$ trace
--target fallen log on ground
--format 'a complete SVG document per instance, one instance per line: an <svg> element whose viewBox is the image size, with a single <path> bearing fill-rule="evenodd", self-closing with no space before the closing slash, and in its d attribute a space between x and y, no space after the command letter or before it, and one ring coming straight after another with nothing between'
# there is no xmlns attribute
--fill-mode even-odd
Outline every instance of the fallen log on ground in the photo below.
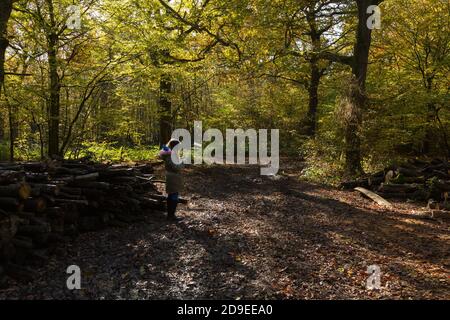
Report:
<svg viewBox="0 0 450 320"><path fill-rule="evenodd" d="M418 184L400 184L388 183L390 184L381 183L380 187L378 189L379 192L390 193L411 193L416 191L420 188Z"/></svg>
<svg viewBox="0 0 450 320"><path fill-rule="evenodd" d="M0 186L0 197L16 197L20 199L26 199L30 196L31 192L31 188L29 184L22 182L20 183L7 185L5 186Z"/></svg>
<svg viewBox="0 0 450 320"><path fill-rule="evenodd" d="M343 181L339 186L344 189L353 189L357 187L362 187L384 198L393 198L402 200L413 200L422 201L432 199L439 201L444 201L448 195L450 188L450 162L446 160L436 159L431 160L411 159L403 164L390 166L371 175L348 181Z"/></svg>
<svg viewBox="0 0 450 320"><path fill-rule="evenodd" d="M5 184L9 184L16 183L22 181L25 175L25 173L21 171L1 170L0 168L0 185Z"/></svg>
<svg viewBox="0 0 450 320"><path fill-rule="evenodd" d="M373 192L364 188L360 187L357 187L353 190L355 190L370 198L371 199L379 205L387 207L392 207L392 204L380 196Z"/></svg>

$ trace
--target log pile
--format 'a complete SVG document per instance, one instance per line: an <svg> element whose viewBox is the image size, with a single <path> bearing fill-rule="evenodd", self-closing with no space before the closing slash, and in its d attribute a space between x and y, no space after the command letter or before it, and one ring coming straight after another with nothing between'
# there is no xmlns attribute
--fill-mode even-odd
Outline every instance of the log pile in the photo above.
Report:
<svg viewBox="0 0 450 320"><path fill-rule="evenodd" d="M447 203L448 193L450 190L450 162L445 160L435 159L430 161L426 161L417 159L412 159L401 165L388 167L383 170L371 175L355 180L341 183L341 187L345 189L353 189L357 187L365 188L374 192L381 197L389 199L391 198L409 200L436 202L441 209L450 209L450 205Z"/></svg>
<svg viewBox="0 0 450 320"><path fill-rule="evenodd" d="M164 197L157 190L152 181L153 166L149 164L130 166L101 164L82 161L49 161L12 164L0 163L0 278L5 274L17 279L30 280L36 276L32 270L26 267L36 262L45 261L50 253L61 243L82 232L93 231L110 226L123 227L129 223L142 220L143 214L157 210L164 210Z"/></svg>

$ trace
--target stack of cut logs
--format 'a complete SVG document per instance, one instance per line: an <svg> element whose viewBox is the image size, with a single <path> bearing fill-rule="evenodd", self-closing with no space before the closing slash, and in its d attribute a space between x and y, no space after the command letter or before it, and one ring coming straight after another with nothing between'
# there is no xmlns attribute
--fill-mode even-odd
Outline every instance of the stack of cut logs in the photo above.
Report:
<svg viewBox="0 0 450 320"><path fill-rule="evenodd" d="M164 198L156 189L152 181L152 164L145 164L132 166L100 164L86 161L51 161L14 164L0 163L0 280L4 274L24 280L30 280L36 275L26 266L46 259L48 254L61 242L82 232L96 230L109 226L123 227L128 223L141 220L143 214L156 210L164 210Z"/></svg>
<svg viewBox="0 0 450 320"><path fill-rule="evenodd" d="M445 160L436 159L429 161L413 159L401 165L388 167L383 170L371 175L357 180L344 182L340 186L345 189L352 189L356 187L366 188L373 191L383 198L392 198L409 200L429 201L429 203L436 203L442 209L450 209L448 202L447 204L448 193L450 190L450 162Z"/></svg>

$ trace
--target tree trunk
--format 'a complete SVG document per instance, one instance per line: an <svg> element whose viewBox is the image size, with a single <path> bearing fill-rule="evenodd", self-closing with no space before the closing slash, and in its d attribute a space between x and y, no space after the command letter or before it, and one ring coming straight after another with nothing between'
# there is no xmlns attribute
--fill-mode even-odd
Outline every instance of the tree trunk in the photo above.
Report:
<svg viewBox="0 0 450 320"><path fill-rule="evenodd" d="M14 129L15 125L13 107L8 101L8 109L9 129L9 158L10 162L14 162L14 152L15 134Z"/></svg>
<svg viewBox="0 0 450 320"><path fill-rule="evenodd" d="M356 0L358 12L358 22L356 40L354 47L353 61L352 68L353 77L348 99L351 106L348 110L347 120L345 130L345 153L346 157L345 170L347 175L352 176L363 173L361 162L361 149L360 151L361 142L359 134L362 120L362 113L366 104L366 100L365 84L367 73L370 46L371 42L371 30L367 26L367 21L370 15L367 12L367 8L371 5L377 5L382 1L376 0Z"/></svg>
<svg viewBox="0 0 450 320"><path fill-rule="evenodd" d="M0 97L2 91L5 74L5 70L4 67L6 50L9 44L7 37L7 24L11 14L12 10L12 0L2 0L0 3Z"/></svg>
<svg viewBox="0 0 450 320"><path fill-rule="evenodd" d="M312 47L311 57L309 61L310 67L310 76L308 90L309 100L307 118L307 127L306 134L310 136L314 136L316 132L318 101L318 91L322 75L322 71L319 67L319 59L318 55L322 48L321 45L321 34L318 30L316 20L316 14L314 5L311 5L306 16L309 27L309 34Z"/></svg>
<svg viewBox="0 0 450 320"><path fill-rule="evenodd" d="M4 139L5 134L4 129L4 120L3 116L0 116L0 146ZM3 161L5 157L5 155L0 152L0 161Z"/></svg>
<svg viewBox="0 0 450 320"><path fill-rule="evenodd" d="M440 109L439 108L435 108L435 118L440 129L444 146L446 150L445 156L447 160L450 158L450 146L447 134L447 129L445 125L442 122L440 118L439 113Z"/></svg>
<svg viewBox="0 0 450 320"><path fill-rule="evenodd" d="M435 119L436 111L436 105L431 101L427 103L426 124L425 135L423 139L423 146L422 150L423 154L428 154L433 151L432 146L435 141L433 131L433 123ZM432 96L433 86L433 81L431 77L427 77L424 81L426 90L429 98Z"/></svg>
<svg viewBox="0 0 450 320"><path fill-rule="evenodd" d="M15 142L19 135L19 122L17 116L19 112L19 106L17 102L10 102L6 95L6 89L5 91L5 95L7 103L8 108L9 130L9 158L10 162L14 162L14 156ZM22 74L26 74L28 68L26 60L24 63L22 70ZM23 76L19 82L20 87L23 83Z"/></svg>
<svg viewBox="0 0 450 320"><path fill-rule="evenodd" d="M12 10L12 0L2 0L0 3L0 98L1 98L3 86L5 75L5 71L4 67L5 61L6 50L9 44L7 37L7 24L11 14ZM4 139L5 132L4 128L5 124L3 117L0 116L0 144ZM4 158L3 157L0 153L0 158Z"/></svg>
<svg viewBox="0 0 450 320"><path fill-rule="evenodd" d="M160 94L159 103L160 111L159 109L160 117L160 143L161 145L166 143L170 140L171 136L171 103L169 95L171 93L172 85L170 76L166 74L162 74L160 81Z"/></svg>
<svg viewBox="0 0 450 320"><path fill-rule="evenodd" d="M318 90L319 88L321 75L317 59L312 59L310 63L311 72L310 75L310 81L308 89L309 99L308 111L307 118L307 135L313 137L311 136L315 136L316 130L317 119L318 99Z"/></svg>
<svg viewBox="0 0 450 320"><path fill-rule="evenodd" d="M59 38L56 29L56 23L54 15L53 4L52 0L48 0L47 2L50 14L50 29L47 35L49 74L49 89L50 95L48 103L48 155L51 159L59 155L59 145L60 101L60 81L58 73L58 68L57 55Z"/></svg>
<svg viewBox="0 0 450 320"><path fill-rule="evenodd" d="M433 103L428 103L427 106L426 124L425 133L423 140L422 147L422 152L424 155L429 154L432 150L432 144L436 142L433 138L433 131L432 129L434 116L435 112L435 108Z"/></svg>
<svg viewBox="0 0 450 320"><path fill-rule="evenodd" d="M361 87L356 79L352 79L352 82L350 86L349 97L347 97L349 106L346 107L344 135L345 141L344 153L345 151L345 171L347 176L354 176L362 174L363 172L361 164L361 149L360 151L361 143L359 133L362 120L362 112L365 102L364 94L361 91Z"/></svg>

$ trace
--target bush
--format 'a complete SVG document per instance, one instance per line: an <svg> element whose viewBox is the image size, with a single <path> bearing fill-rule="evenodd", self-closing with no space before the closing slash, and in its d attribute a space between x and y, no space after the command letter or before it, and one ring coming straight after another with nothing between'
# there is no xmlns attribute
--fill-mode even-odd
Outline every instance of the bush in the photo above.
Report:
<svg viewBox="0 0 450 320"><path fill-rule="evenodd" d="M128 147L120 146L116 143L104 142L99 143L95 142L84 142L80 150L77 155L77 158L87 156L92 157L92 160L102 162L102 161L121 162L147 161L156 159L158 155L159 146L142 146Z"/></svg>
<svg viewBox="0 0 450 320"><path fill-rule="evenodd" d="M337 145L331 135L330 136L317 139L309 139L304 143L302 148L307 166L302 171L302 177L309 181L332 185L336 185L339 183L344 171L343 164L343 158Z"/></svg>
<svg viewBox="0 0 450 320"><path fill-rule="evenodd" d="M9 144L5 141L0 141L0 161L3 161L8 160L9 156Z"/></svg>

